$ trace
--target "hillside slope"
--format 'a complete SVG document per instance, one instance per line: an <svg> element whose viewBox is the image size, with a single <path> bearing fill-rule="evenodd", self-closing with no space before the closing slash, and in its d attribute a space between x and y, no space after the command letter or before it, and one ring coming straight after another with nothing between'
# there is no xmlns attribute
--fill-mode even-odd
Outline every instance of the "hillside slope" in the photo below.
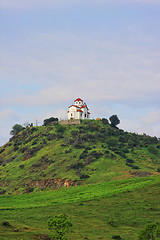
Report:
<svg viewBox="0 0 160 240"><path fill-rule="evenodd" d="M26 129L17 135L11 138L7 144L0 148L0 194L11 193L25 193L47 189L54 189L63 186L73 186L79 184L95 183L132 178L136 176L148 176L154 174L159 174L160 168L160 145L159 141L156 137L152 137L145 135L140 135L133 133L124 132L124 131L110 126L102 121L90 120L84 120L81 124L77 125L65 126L58 124L51 126L31 127Z"/></svg>
<svg viewBox="0 0 160 240"><path fill-rule="evenodd" d="M97 240L101 239L109 240L113 239L134 240L138 239L138 235L145 225L151 222L155 222L160 225L160 220L159 216L160 212L160 206L159 189L160 185L159 180L159 176L149 176L149 177L129 179L117 181L110 181L102 183L84 185L71 188L63 188L53 191L33 192L35 193L16 195L0 195L0 202L1 219L0 228L0 240L22 240L32 240L30 239L38 240L43 239L50 240L47 236L51 233L47 228L47 222L49 218L61 213L66 214L72 223L73 223L72 232L68 234L68 240L85 240L83 239ZM46 234L44 239L42 234ZM10 224L7 227L6 222ZM117 238L112 237L117 236Z"/></svg>

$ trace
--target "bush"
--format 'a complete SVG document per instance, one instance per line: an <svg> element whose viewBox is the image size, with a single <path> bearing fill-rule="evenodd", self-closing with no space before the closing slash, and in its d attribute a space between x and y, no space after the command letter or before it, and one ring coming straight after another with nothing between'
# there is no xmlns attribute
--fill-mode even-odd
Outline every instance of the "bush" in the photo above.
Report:
<svg viewBox="0 0 160 240"><path fill-rule="evenodd" d="M4 221L2 224L2 226L9 227L12 225L7 221Z"/></svg>
<svg viewBox="0 0 160 240"><path fill-rule="evenodd" d="M159 150L153 145L150 145L148 148L148 150L149 152L154 154L158 154Z"/></svg>
<svg viewBox="0 0 160 240"><path fill-rule="evenodd" d="M52 118L46 119L43 121L43 126L52 125L53 125L53 124L58 122L58 118L50 117Z"/></svg>
<svg viewBox="0 0 160 240"><path fill-rule="evenodd" d="M113 147L117 146L118 142L116 138L110 138L106 140L106 144L107 143L109 147Z"/></svg>
<svg viewBox="0 0 160 240"><path fill-rule="evenodd" d="M130 159L126 159L126 162L129 163L134 163L134 160Z"/></svg>
<svg viewBox="0 0 160 240"><path fill-rule="evenodd" d="M136 170L140 168L138 166L134 166L133 164L132 169L136 169Z"/></svg>
<svg viewBox="0 0 160 240"><path fill-rule="evenodd" d="M81 174L80 177L80 179L86 179L90 177L90 176L85 174Z"/></svg>
<svg viewBox="0 0 160 240"><path fill-rule="evenodd" d="M120 240L122 239L119 235L115 235L111 237L113 238L111 239L115 239Z"/></svg>
<svg viewBox="0 0 160 240"><path fill-rule="evenodd" d="M101 120L103 124L109 124L109 123L108 119L104 118L101 119L103 120Z"/></svg>
<svg viewBox="0 0 160 240"><path fill-rule="evenodd" d="M55 234L53 235L54 239L61 240L65 240L69 239L65 236L66 234L72 226L72 223L69 221L67 216L63 214L61 214L54 216L55 217L49 219L48 224L48 229L54 230Z"/></svg>
<svg viewBox="0 0 160 240"><path fill-rule="evenodd" d="M121 148L121 151L125 153L129 153L129 150L126 148Z"/></svg>
<svg viewBox="0 0 160 240"><path fill-rule="evenodd" d="M107 221L109 222L107 223L113 227L117 227L117 222L112 218L111 218Z"/></svg>
<svg viewBox="0 0 160 240"><path fill-rule="evenodd" d="M158 225L154 223L149 223L151 224L146 225L145 229L140 232L138 239L141 240L155 240L160 237L160 229Z"/></svg>

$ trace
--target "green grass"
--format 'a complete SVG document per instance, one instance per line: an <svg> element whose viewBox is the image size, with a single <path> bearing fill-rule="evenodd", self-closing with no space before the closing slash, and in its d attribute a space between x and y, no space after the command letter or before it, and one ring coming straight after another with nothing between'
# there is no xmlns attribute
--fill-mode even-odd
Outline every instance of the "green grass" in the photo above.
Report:
<svg viewBox="0 0 160 240"><path fill-rule="evenodd" d="M58 190L27 194L23 195L18 195L0 196L0 200L1 222L8 221L13 227L8 228L0 225L0 239L33 239L34 235L39 234L49 234L49 230L47 230L47 220L56 214L63 213L67 214L73 224L73 232L70 234L69 239L110 239L114 235L119 235L127 240L133 240L137 239L138 231L147 223L151 221L155 221L159 223L160 205L159 192L160 184L160 180L158 176L153 176L145 178L137 178L129 180L116 181L69 188L62 188ZM17 233L13 232L13 229L20 229Z"/></svg>
<svg viewBox="0 0 160 240"><path fill-rule="evenodd" d="M67 178L72 180L76 180L80 179L80 175L85 174L89 176L85 183L96 183L108 180L112 180L130 178L129 171L132 171L132 167L128 167L125 163L127 158L134 160L133 165L139 167L139 171L156 172L160 164L160 152L157 147L159 143L158 139L152 138L148 136L138 135L125 132L122 130L114 129L107 124L106 126L99 121L92 120L82 122L82 124L63 127L64 131L62 132L58 132L59 126L35 127L26 129L18 135L12 140L0 149L5 149L0 155L0 168L1 182L7 181L6 185L2 184L7 193L14 193L18 191L20 193L25 191L25 182L29 179L40 179ZM97 159L93 157L90 162L86 164L93 151L102 153ZM85 166L77 170L69 166L77 163L79 161ZM117 145L113 147L108 146L108 140L113 138L117 140ZM151 145L154 145L157 149L157 154L150 153L147 147ZM31 155L25 160L25 151L31 151ZM88 149L85 157L80 159L81 155L85 149ZM123 157L123 149L129 150ZM34 148L40 147L39 151L35 151ZM49 139L48 137L54 135L53 139ZM105 154L107 150L109 154ZM23 147L26 150L22 151ZM77 143L78 146L73 145Z"/></svg>
<svg viewBox="0 0 160 240"><path fill-rule="evenodd" d="M50 231L47 228L47 220L51 217L60 213L68 215L73 225L73 231L69 235L69 240L80 240L85 239L96 240L101 239L105 240L112 239L112 235L120 235L123 240L136 240L139 232L145 225L151 221L160 223L160 200L159 196L160 188L160 176L157 170L160 166L160 160L159 139L143 135L128 133L118 129L112 128L109 124L105 125L100 121L91 120L89 121L84 121L79 125L62 127L57 125L53 126L27 128L4 146L0 150L0 194L6 193L0 196L0 240L27 240L34 239L34 235L43 234L49 235ZM79 180L79 186L70 188L63 187L55 190L44 187L34 187L32 193L28 194L21 194L31 187L24 184L29 180L40 180L57 179L55 178L75 180ZM136 174L145 175L146 172L154 175L137 179ZM6 227L1 224L7 220L12 226ZM88 176L83 182L80 182L81 176ZM126 166L128 159L132 161L132 165ZM16 229L20 230L18 232L14 231ZM152 149L156 150L154 154ZM28 155L26 159L26 151Z"/></svg>

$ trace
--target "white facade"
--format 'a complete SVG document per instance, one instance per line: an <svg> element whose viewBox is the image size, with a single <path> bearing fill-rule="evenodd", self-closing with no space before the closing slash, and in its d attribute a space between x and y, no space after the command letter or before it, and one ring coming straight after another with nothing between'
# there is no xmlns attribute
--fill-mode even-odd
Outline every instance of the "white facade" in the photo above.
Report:
<svg viewBox="0 0 160 240"><path fill-rule="evenodd" d="M74 101L74 105L72 105L69 107L68 114L68 119L89 119L90 117L90 113L86 103L83 103L83 100L79 98L78 98Z"/></svg>

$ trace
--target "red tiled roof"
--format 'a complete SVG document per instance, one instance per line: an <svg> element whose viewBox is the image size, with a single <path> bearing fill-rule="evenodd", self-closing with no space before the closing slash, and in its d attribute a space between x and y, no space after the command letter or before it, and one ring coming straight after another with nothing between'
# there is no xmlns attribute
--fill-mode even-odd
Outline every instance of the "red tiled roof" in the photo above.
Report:
<svg viewBox="0 0 160 240"><path fill-rule="evenodd" d="M67 108L69 108L73 106L77 108L82 108L76 105L72 105Z"/></svg>
<svg viewBox="0 0 160 240"><path fill-rule="evenodd" d="M74 101L84 101L82 99L78 98Z"/></svg>
<svg viewBox="0 0 160 240"><path fill-rule="evenodd" d="M80 108L84 108L88 106L84 105Z"/></svg>

